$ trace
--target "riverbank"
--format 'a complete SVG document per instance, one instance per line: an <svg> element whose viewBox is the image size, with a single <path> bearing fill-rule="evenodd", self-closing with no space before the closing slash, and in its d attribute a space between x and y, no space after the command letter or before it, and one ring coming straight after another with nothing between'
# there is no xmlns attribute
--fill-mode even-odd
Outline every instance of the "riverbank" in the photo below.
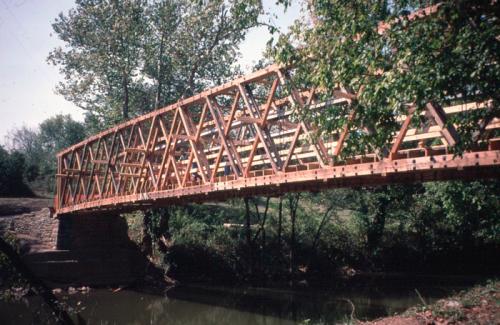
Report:
<svg viewBox="0 0 500 325"><path fill-rule="evenodd" d="M443 324L500 324L500 281L490 281L485 285L481 285L447 298L438 300L436 303L428 305L425 300L421 298L422 305L411 308L403 314L379 319L372 321L358 323L365 325L396 325Z"/></svg>
<svg viewBox="0 0 500 325"><path fill-rule="evenodd" d="M219 207L203 206L192 210L170 211L170 228L173 245L167 255L155 254L159 262L181 284L169 290L158 292L158 282L148 286L141 281L135 285L122 286L120 281L110 290L106 284L84 293L73 289L55 290L56 295L73 308L80 306L86 310L97 310L99 315L83 312L82 317L97 322L121 323L149 310L157 310L157 318L147 314L139 323L158 323L158 319L186 317L186 324L199 323L190 318L194 310L201 311L208 322L222 310L234 316L219 324L233 324L238 320L262 316L272 324L323 324L352 323L355 318L360 322L395 315L366 324L428 324L470 323L489 324L499 323L497 303L498 281L481 287L462 300L449 296L498 274L494 268L486 268L459 254L454 254L476 270L489 270L488 275L469 276L458 274L451 276L450 266L435 269L430 275L387 272L390 264L374 264L373 269L382 268L383 272L369 272L372 267L354 269L343 265L365 265L344 260L328 259L322 254L339 243L333 241L329 247L318 246L319 256L306 258L308 253L316 253L304 236L297 251L298 265L293 288L283 289L291 284L288 278L287 240L273 241L273 223L267 229L264 249L257 245L258 231L254 235L251 259L245 262L247 251L242 240L243 230L218 227L230 214L220 216L211 210ZM0 204L3 215L0 219L7 228L19 235L22 225L34 225L35 231L26 229L21 246L23 253L42 248L32 239L45 238L48 232L34 222L40 210L47 202L24 199L4 199ZM31 302L27 307L15 302L3 302L0 315L8 315L13 320L20 315L32 315L34 305L43 305L36 296L28 295L19 285L8 296L21 296L18 300ZM135 246L141 242L143 216L135 215L127 218L137 223L126 227L121 217L115 221L122 226L114 235L120 233L127 242L135 238ZM136 305L135 313L112 310L117 304ZM190 312L180 316L168 301L173 301ZM479 298L487 289L493 295L484 302ZM120 261L118 270L127 270L129 265ZM235 208L230 211L235 218L242 213ZM45 220L56 221L47 210ZM127 235L126 230L135 230L135 236ZM194 219L200 227L189 226ZM158 270L159 279L163 279L163 270ZM355 246L361 253L362 241ZM115 255L118 250L105 246ZM349 246L338 252L350 252ZM409 307L418 305L424 307L415 307L404 313ZM199 220L217 218L203 223ZM488 259L489 264L493 265L495 259ZM113 282L118 282L114 272ZM89 227L95 232L92 222ZM251 265L252 273L247 273Z"/></svg>
<svg viewBox="0 0 500 325"><path fill-rule="evenodd" d="M258 324L265 325L344 324L498 324L498 307L496 303L500 290L498 282L471 288L457 295L452 295L461 288L433 284L414 286L409 278L405 288L390 282L376 286L360 286L341 289L311 288L298 288L294 289L276 288L240 287L186 284L172 288L162 295L153 294L142 291L138 288L121 289L103 288L71 288L53 291L74 318L76 313L88 323L142 323L161 324L166 322L180 324ZM0 318L8 323L25 324L32 324L44 305L38 296L26 295L20 299L0 300ZM423 298L418 298L415 287Z"/></svg>
<svg viewBox="0 0 500 325"><path fill-rule="evenodd" d="M51 207L53 204L53 198L39 197L0 197L0 217L10 217L23 214L42 210L42 209Z"/></svg>

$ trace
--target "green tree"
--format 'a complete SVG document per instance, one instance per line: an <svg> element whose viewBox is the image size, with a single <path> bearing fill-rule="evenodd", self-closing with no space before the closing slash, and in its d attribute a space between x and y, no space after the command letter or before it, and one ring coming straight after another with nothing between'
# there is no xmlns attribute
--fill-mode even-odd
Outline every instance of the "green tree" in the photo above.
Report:
<svg viewBox="0 0 500 325"><path fill-rule="evenodd" d="M60 114L45 120L35 129L24 127L12 130L9 135L12 150L21 152L26 158L26 162L28 166L38 166L41 173L46 174L55 172L57 152L82 140L87 136L86 131L83 124L72 119L70 115L62 115Z"/></svg>
<svg viewBox="0 0 500 325"><path fill-rule="evenodd" d="M137 102L143 95L135 80L140 64L145 23L144 16L145 1L128 0L124 1L110 1L78 0L75 7L66 14L60 13L53 24L53 28L58 37L66 43L66 47L58 47L51 52L48 58L49 62L60 67L60 71L64 76L64 81L58 85L57 91L70 101L89 112L88 119L104 126L111 125L123 119L128 119L131 114L131 107L138 107Z"/></svg>
<svg viewBox="0 0 500 325"><path fill-rule="evenodd" d="M238 46L245 36L246 30L256 25L258 16L263 9L259 0L248 1L238 0L229 2L221 0L203 1L178 0L174 1L102 1L78 0L75 7L66 14L61 13L53 25L54 31L67 45L54 49L47 58L49 62L60 67L65 79L57 88L59 93L85 110L88 124L96 129L103 129L119 122L175 101L182 96L188 96L210 85L224 81L234 74L233 65L236 61Z"/></svg>
<svg viewBox="0 0 500 325"><path fill-rule="evenodd" d="M424 184L425 192L414 195L415 199L413 224L412 228L418 230L421 241L422 250L436 251L448 248L468 249L486 244L500 245L500 215L499 211L500 205L500 183L496 181L476 181L472 182L454 181L452 182L436 182Z"/></svg>
<svg viewBox="0 0 500 325"><path fill-rule="evenodd" d="M31 196L32 193L25 183L24 179L25 163L25 157L21 152L17 151L8 152L0 145L0 196Z"/></svg>
<svg viewBox="0 0 500 325"><path fill-rule="evenodd" d="M44 191L53 189L56 170L56 156L57 152L82 140L86 137L87 133L83 124L72 119L70 115L57 115L43 121L37 128L32 129L25 127L12 130L9 135L10 142L11 156L16 152L23 154L23 165L22 170L26 179L31 182L38 178L43 184L41 189Z"/></svg>
<svg viewBox="0 0 500 325"><path fill-rule="evenodd" d="M256 0L246 1L239 0L227 2L219 0L213 1L165 1L155 2L149 7L147 19L150 23L146 39L146 44L149 51L145 53L145 61L144 74L154 81L155 97L155 108L177 100L182 96L189 96L209 86L222 83L234 75L234 65L238 56L238 45L244 38L248 29L259 24L258 18L262 11L261 2Z"/></svg>
<svg viewBox="0 0 500 325"><path fill-rule="evenodd" d="M87 135L84 125L80 122L73 120L70 115L62 115L60 114L42 121L39 126L39 141L44 152L46 152L46 155L54 159L57 152L83 140Z"/></svg>
<svg viewBox="0 0 500 325"><path fill-rule="evenodd" d="M25 155L26 159L26 163L30 166L40 162L43 158L41 155L40 147L38 130L35 128L31 128L24 126L11 130L10 130L7 136L8 140L8 144L7 146L9 149L21 152Z"/></svg>
<svg viewBox="0 0 500 325"><path fill-rule="evenodd" d="M38 162L38 167L40 174L44 180L44 189L50 192L54 191L56 168L56 156L57 152L78 142L84 139L87 135L84 125L78 121L74 121L69 115L57 115L43 121L39 126L38 141L41 154L42 160Z"/></svg>
<svg viewBox="0 0 500 325"><path fill-rule="evenodd" d="M163 106L200 91L208 86L221 83L234 75L239 43L243 40L248 29L258 24L258 17L263 12L260 0L244 0L226 1L222 0L200 1L181 0L127 1L102 1L78 0L75 7L66 14L61 13L53 25L54 31L67 45L54 49L47 58L49 62L60 67L65 79L58 87L59 93L86 111L86 124L91 132L103 129L127 119ZM167 238L169 214L162 210L147 212L144 217L143 248L149 253L154 239L161 245L166 246L163 239ZM162 225L154 228L154 224Z"/></svg>
<svg viewBox="0 0 500 325"><path fill-rule="evenodd" d="M396 122L396 115L407 114L409 105L414 105L421 112L429 101L442 105L467 101L491 101L488 109L462 114L457 114L452 122L460 124L461 140L455 148L459 151L470 147L478 138L487 121L500 113L498 87L500 80L500 67L498 56L500 45L498 38L500 31L498 4L494 1L451 1L415 1L409 0L387 1L308 0L314 24L299 22L290 34L280 37L274 52L275 57L278 61L296 66L296 83L311 84L330 90L341 86L358 96L350 106L328 108L328 114L310 116L323 131L339 130L346 122L351 110L358 112L351 124L366 132L355 133L349 137L346 147L361 151L370 146L381 148L387 145L399 126ZM439 2L436 11L410 21L409 16L410 12L430 5ZM390 22L381 30L380 21ZM291 3L287 0L279 2Z"/></svg>

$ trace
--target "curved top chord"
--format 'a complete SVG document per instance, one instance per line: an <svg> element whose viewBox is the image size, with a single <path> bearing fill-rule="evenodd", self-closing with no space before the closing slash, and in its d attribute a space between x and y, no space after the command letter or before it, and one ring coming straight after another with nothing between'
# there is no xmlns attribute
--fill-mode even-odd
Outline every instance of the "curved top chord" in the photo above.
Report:
<svg viewBox="0 0 500 325"><path fill-rule="evenodd" d="M489 103L465 103L443 108L430 102L421 114L426 121L414 126L411 122L416 110L410 108L408 116L396 116L400 129L383 151L375 150L360 152L349 159L342 156L346 140L352 132L368 132L363 129L352 129L347 125L339 130L317 136L314 127L296 117L304 108L319 113L331 104L349 106L352 99L340 90L332 91L333 96L325 100L317 89L295 89L283 67L273 65L121 124L62 151L58 155L56 210L57 214L80 213L96 210L113 210L124 211L185 202L215 200L259 194L273 194L335 186L351 186L442 179L498 176L499 153L500 141L495 135L500 125L498 117L487 122L477 150L456 158L447 149L459 139L455 126L447 123L448 116L485 108ZM350 112L346 120L353 118L355 112Z"/></svg>

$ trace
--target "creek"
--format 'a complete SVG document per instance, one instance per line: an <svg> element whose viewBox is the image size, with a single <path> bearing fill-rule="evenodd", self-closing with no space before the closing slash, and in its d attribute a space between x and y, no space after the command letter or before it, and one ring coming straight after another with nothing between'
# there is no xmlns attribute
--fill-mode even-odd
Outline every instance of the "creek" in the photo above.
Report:
<svg viewBox="0 0 500 325"><path fill-rule="evenodd" d="M345 283L333 285L319 284L293 289L283 288L235 287L198 284L181 285L169 290L165 296L154 295L132 290L122 290L116 293L109 289L91 289L89 293L61 294L58 298L77 309L87 324L211 324L264 324L268 325L287 324L332 324L349 321L352 313L359 320L370 320L402 312L409 308L423 303L417 292L421 295L427 304L471 286L482 279L443 277L410 277L398 275L380 275L374 278L356 277ZM0 324L25 324L44 323L47 316L39 297L32 296L18 301L0 301Z"/></svg>

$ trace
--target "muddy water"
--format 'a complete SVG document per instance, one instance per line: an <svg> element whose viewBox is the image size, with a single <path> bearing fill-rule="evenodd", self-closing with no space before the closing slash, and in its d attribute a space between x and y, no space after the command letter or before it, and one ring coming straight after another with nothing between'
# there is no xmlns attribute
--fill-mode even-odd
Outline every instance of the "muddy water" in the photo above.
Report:
<svg viewBox="0 0 500 325"><path fill-rule="evenodd" d="M92 289L89 294L64 295L59 297L70 306L76 308L87 324L264 324L268 325L283 324L333 324L346 321L353 315L358 319L373 319L401 312L412 306L422 303L415 290L416 288L423 297L426 303L431 303L437 299L472 285L471 281L432 280L418 281L412 279L399 278L395 279L360 283L356 282L336 288L316 287L291 290L287 289L252 288L197 285L181 286L170 290L165 297L128 290L116 292L106 289ZM22 301L12 302L0 301L0 324L26 324L43 323L47 321L47 313L38 298L33 297Z"/></svg>

